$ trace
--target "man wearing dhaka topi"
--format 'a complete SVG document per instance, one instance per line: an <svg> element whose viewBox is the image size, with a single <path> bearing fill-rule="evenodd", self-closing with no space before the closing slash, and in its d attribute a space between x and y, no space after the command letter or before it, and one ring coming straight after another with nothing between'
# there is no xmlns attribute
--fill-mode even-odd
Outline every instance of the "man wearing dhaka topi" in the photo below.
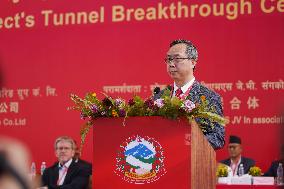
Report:
<svg viewBox="0 0 284 189"><path fill-rule="evenodd" d="M172 96L175 96L183 100L187 99L192 101L194 103L201 103L201 97L205 96L209 104L208 105L214 109L214 113L216 113L221 116L223 116L223 112L221 100L220 95L211 90L204 86L199 83L194 76L194 72L196 71L196 66L198 58L198 53L196 48L194 44L190 41L182 39L178 39L171 42L170 47L167 53L165 60L167 67L167 71L169 75L174 81L173 86L170 88ZM224 139L224 133L225 131L223 126L217 123L211 123L210 120L203 118L195 118L196 122L206 128L203 132L206 137L214 149L218 149L223 147L225 142ZM161 97L164 91L164 90L154 93L154 99L157 99Z"/></svg>

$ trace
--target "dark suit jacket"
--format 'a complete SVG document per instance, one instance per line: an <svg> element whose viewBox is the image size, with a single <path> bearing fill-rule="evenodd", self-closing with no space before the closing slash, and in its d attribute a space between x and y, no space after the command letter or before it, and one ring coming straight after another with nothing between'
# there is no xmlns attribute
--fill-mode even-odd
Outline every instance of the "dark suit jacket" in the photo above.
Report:
<svg viewBox="0 0 284 189"><path fill-rule="evenodd" d="M195 103L201 103L201 99L200 97L204 95L206 98L209 104L208 103L209 106L214 108L216 113L221 116L223 116L223 111L221 99L219 95L213 91L202 85L197 81L195 80L189 94L187 98L188 99ZM204 134L214 149L218 149L223 147L225 143L224 134L225 136L225 131L224 127L216 123L212 123L207 119L196 118L196 121L199 125L206 126L207 130L208 131L203 131ZM157 99L161 97L164 91L163 89L162 91L155 95L154 94L154 99ZM213 127L210 126L213 124Z"/></svg>
<svg viewBox="0 0 284 189"><path fill-rule="evenodd" d="M274 161L272 162L270 167L264 174L264 176L268 176L277 177L277 169L279 165L279 163L283 163L281 164L284 165L284 159L276 161Z"/></svg>
<svg viewBox="0 0 284 189"><path fill-rule="evenodd" d="M89 180L89 176L90 176L92 172L92 168L91 164L81 160L77 161L73 160L69 167L64 181L63 185L59 186L57 186L57 182L59 174L59 171L58 162L57 162L52 166L46 169L43 174L42 179L43 186L47 186L50 189L86 189L88 186Z"/></svg>
<svg viewBox="0 0 284 189"><path fill-rule="evenodd" d="M244 157L241 157L241 161L239 165L242 164L243 164L244 170L244 174L247 174L248 173L250 168L254 166L255 166L255 161L252 159ZM226 165L230 166L231 162L230 158L228 159L227 159L220 161L222 163ZM238 165L237 171L237 175L239 175L239 167Z"/></svg>

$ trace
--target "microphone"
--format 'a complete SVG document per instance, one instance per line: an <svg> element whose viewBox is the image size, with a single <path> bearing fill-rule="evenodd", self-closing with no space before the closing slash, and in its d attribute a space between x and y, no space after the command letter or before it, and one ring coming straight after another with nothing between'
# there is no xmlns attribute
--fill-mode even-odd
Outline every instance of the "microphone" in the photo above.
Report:
<svg viewBox="0 0 284 189"><path fill-rule="evenodd" d="M154 92L155 95L159 94L161 90L160 91L160 87L155 87Z"/></svg>
<svg viewBox="0 0 284 189"><path fill-rule="evenodd" d="M153 100L155 100L159 98L160 98L161 94L160 95L161 90L160 87L155 87L154 91L153 92Z"/></svg>

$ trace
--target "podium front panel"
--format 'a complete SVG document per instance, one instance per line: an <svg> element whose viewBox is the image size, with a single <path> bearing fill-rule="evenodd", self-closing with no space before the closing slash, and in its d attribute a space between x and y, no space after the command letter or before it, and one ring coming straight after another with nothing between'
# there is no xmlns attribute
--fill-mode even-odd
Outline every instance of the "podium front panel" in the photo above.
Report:
<svg viewBox="0 0 284 189"><path fill-rule="evenodd" d="M94 153L93 166L93 189L113 189L117 188L126 189L140 189L138 188L149 189L155 188L170 189L175 188L182 189L186 189L190 188L191 177L190 164L191 160L190 156L191 148L190 138L191 128L186 120L169 120L159 117L133 117L125 119L125 126L123 126L123 118L102 118L96 121L93 130Z"/></svg>

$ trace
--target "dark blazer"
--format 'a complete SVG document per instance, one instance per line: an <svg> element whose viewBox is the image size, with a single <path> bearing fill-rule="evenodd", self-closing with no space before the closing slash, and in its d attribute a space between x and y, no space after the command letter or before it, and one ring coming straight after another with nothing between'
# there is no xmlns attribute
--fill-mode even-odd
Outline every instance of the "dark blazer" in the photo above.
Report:
<svg viewBox="0 0 284 189"><path fill-rule="evenodd" d="M284 159L281 160L273 161L271 164L270 168L264 173L264 177L265 176L277 177L277 169L279 165L279 163L283 163L281 164L284 165Z"/></svg>
<svg viewBox="0 0 284 189"><path fill-rule="evenodd" d="M216 113L221 116L223 116L223 110L220 95L202 85L197 81L195 80L188 96L186 99L188 99L195 103L201 103L201 96L205 96L209 104L208 103L209 106L214 108L214 113ZM218 149L223 147L225 143L225 138L224 140L225 132L225 128L221 125L217 123L212 123L207 119L199 118L195 118L196 121L199 125L206 126L207 130L208 131L203 131L204 134L214 149ZM164 89L157 94L154 95L154 100L159 98L163 95Z"/></svg>
<svg viewBox="0 0 284 189"><path fill-rule="evenodd" d="M243 157L241 157L241 161L239 165L242 164L243 164L244 170L244 174L247 174L248 173L250 168L254 166L255 166L255 160L249 158ZM227 159L220 161L222 163L226 165L230 166L231 162L230 158L228 159ZM237 171L237 175L239 175L239 167L238 165Z"/></svg>
<svg viewBox="0 0 284 189"><path fill-rule="evenodd" d="M69 167L64 181L63 185L59 186L57 186L57 182L59 174L59 171L58 162L57 162L52 166L46 169L43 174L42 178L42 182L43 186L47 186L50 189L84 189L88 188L89 178L92 172L92 166L90 163L80 160L74 161L76 160L72 160L72 162Z"/></svg>

